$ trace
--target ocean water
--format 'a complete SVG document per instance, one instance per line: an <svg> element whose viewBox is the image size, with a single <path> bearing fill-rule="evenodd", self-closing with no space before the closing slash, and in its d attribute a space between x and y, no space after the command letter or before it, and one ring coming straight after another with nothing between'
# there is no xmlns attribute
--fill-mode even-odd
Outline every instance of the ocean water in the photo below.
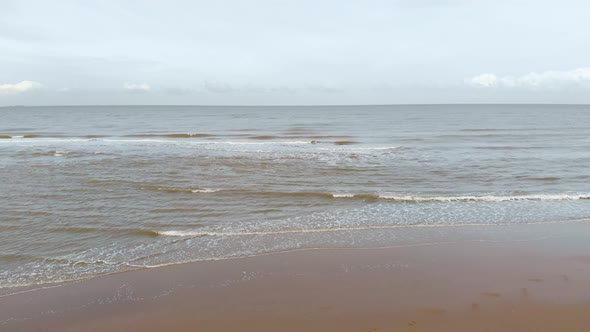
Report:
<svg viewBox="0 0 590 332"><path fill-rule="evenodd" d="M555 224L566 230L569 222L585 222L590 216L590 107L570 105L432 105L420 106L242 107L105 106L99 107L0 107L0 288L74 280L115 272L192 261L228 258L308 248L394 246L457 240L499 240L536 231L521 226Z"/></svg>

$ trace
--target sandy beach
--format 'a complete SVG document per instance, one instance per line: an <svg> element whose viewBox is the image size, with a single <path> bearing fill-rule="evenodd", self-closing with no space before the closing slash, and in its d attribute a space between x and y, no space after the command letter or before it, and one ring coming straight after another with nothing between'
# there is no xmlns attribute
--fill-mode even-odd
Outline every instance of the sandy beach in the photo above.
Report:
<svg viewBox="0 0 590 332"><path fill-rule="evenodd" d="M0 332L556 332L590 332L590 83L589 2L416 0L376 1L115 1L0 1L0 309Z"/></svg>
<svg viewBox="0 0 590 332"><path fill-rule="evenodd" d="M585 240L590 233L590 226L586 222L564 225L572 230L569 235L514 241L471 241L369 249L314 249L243 258L182 264L115 274L38 290L11 289L0 298L0 323L3 331L296 331L586 331L590 322L590 266L589 243Z"/></svg>

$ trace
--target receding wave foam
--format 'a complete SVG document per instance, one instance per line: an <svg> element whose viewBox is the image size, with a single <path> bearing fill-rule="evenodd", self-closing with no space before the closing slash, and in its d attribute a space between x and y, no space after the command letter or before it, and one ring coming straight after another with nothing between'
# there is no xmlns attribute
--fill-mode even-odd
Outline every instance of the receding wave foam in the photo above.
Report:
<svg viewBox="0 0 590 332"><path fill-rule="evenodd" d="M567 194L532 194L530 195L515 195L497 196L493 195L483 196L434 196L430 197L426 196L421 197L417 196L400 196L380 195L379 198L398 201L415 202L494 202L517 201L553 201L576 200L590 200L590 194L575 195Z"/></svg>
<svg viewBox="0 0 590 332"><path fill-rule="evenodd" d="M554 201L577 200L590 200L590 194L578 194L574 195L570 194L542 194L520 195L508 195L464 196L403 196L376 194L360 194L338 193L326 194L334 198L353 198L369 200L385 200L401 202L412 202L416 203L425 202L495 202L518 201Z"/></svg>
<svg viewBox="0 0 590 332"><path fill-rule="evenodd" d="M310 233L327 233L334 232L363 231L410 228L435 228L458 227L471 227L475 226L479 227L500 226L504 224L490 223L459 223L455 224L418 224L408 225L404 224L388 225L371 225L359 227L344 227L322 228L298 229L271 230L265 231L224 232L190 231L171 230L167 231L155 231L159 236L183 237L193 237L212 236L227 237L246 236L269 235L297 234ZM528 225L555 224L581 222L589 222L590 218L582 218L578 219L550 221L532 222L522 223Z"/></svg>

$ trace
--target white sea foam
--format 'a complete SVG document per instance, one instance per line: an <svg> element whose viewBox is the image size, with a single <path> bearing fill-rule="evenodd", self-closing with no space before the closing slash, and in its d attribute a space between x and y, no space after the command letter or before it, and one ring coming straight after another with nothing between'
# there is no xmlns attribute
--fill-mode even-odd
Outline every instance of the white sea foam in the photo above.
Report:
<svg viewBox="0 0 590 332"><path fill-rule="evenodd" d="M53 156L60 157L65 155L69 153L68 151L54 151Z"/></svg>
<svg viewBox="0 0 590 332"><path fill-rule="evenodd" d="M354 194L340 193L336 193L331 195L335 198L354 198L355 195Z"/></svg>
<svg viewBox="0 0 590 332"><path fill-rule="evenodd" d="M194 189L190 191L193 193L213 193L219 191L219 190L207 188L202 188L204 189Z"/></svg>
<svg viewBox="0 0 590 332"><path fill-rule="evenodd" d="M412 196L377 194L373 194L365 193L361 194L345 193L335 193L331 194L333 198L347 198L370 199L375 199L388 200L402 202L413 202L417 203L424 202L495 202L518 201L557 201L580 200L590 200L590 194L541 194L519 195L491 195L479 196L473 195L451 196Z"/></svg>
<svg viewBox="0 0 590 332"><path fill-rule="evenodd" d="M312 141L276 141L260 142L238 141L191 141L183 140L161 139L104 139L103 141L109 142L138 143L148 142L163 143L176 143L190 145L250 145L254 146L273 145L299 145L312 144Z"/></svg>
<svg viewBox="0 0 590 332"><path fill-rule="evenodd" d="M362 231L410 228L427 228L470 227L485 227L502 226L507 224L489 223L459 223L455 224L420 224L408 225L404 224L392 225L372 225L357 227L352 226L348 227L319 228L299 229L270 230L234 232L218 232L196 231L182 231L178 230L162 231L156 231L157 234L162 236L181 237L215 236L224 237L248 236L267 235L299 234L308 233L326 233L333 232ZM580 219L534 222L529 222L521 223L521 225L531 225L554 224L581 222L589 222L590 218L580 218Z"/></svg>
<svg viewBox="0 0 590 332"><path fill-rule="evenodd" d="M590 194L577 194L573 195L569 194L533 194L529 195L514 195L498 196L494 195L482 196L403 196L381 195L377 196L382 199L383 199L407 202L493 202L516 201L553 201L576 200L590 199Z"/></svg>

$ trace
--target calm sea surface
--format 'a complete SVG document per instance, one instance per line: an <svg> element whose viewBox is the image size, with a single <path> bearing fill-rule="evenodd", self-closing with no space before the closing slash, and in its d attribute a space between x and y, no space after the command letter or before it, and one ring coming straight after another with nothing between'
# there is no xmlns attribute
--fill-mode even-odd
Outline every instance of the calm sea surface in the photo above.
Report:
<svg viewBox="0 0 590 332"><path fill-rule="evenodd" d="M190 261L217 259L315 247L360 247L421 244L457 238L475 240L498 240L523 225L559 224L562 228L590 217L590 106L433 105L424 106L277 107L26 107L0 108L0 288L77 279L113 272Z"/></svg>

